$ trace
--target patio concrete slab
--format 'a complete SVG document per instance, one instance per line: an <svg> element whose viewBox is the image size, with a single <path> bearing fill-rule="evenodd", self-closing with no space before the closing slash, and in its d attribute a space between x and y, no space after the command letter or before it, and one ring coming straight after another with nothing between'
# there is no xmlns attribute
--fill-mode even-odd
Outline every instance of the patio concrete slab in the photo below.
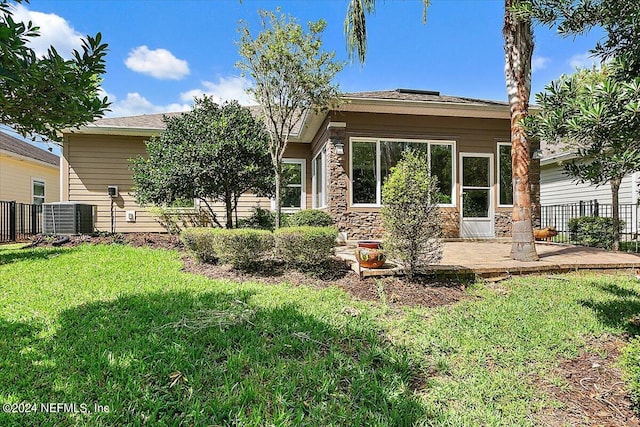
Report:
<svg viewBox="0 0 640 427"><path fill-rule="evenodd" d="M640 269L640 256L635 254L620 252L613 252L595 248L537 242L536 248L541 260L534 262L521 262L512 260L509 255L511 247L510 242L500 241L457 241L453 242L445 242L442 262L431 267L429 272L440 275L453 276L473 275L485 278L513 275L547 273L559 273L572 271L587 270ZM356 261L353 250L355 245L348 245L339 248L336 252L338 256L348 260L352 263L352 268L363 277L398 275L403 275L402 267L388 262L380 269L361 269Z"/></svg>

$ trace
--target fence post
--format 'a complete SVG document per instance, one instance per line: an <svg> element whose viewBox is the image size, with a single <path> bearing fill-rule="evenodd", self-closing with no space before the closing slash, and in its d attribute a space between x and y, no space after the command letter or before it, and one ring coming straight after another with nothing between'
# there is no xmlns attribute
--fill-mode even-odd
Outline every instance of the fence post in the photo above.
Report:
<svg viewBox="0 0 640 427"><path fill-rule="evenodd" d="M38 234L37 225L38 220L37 207L39 205L32 204L31 207L31 236Z"/></svg>
<svg viewBox="0 0 640 427"><path fill-rule="evenodd" d="M10 203L9 201L9 240L11 241L15 241L16 239L16 203L15 201L11 201Z"/></svg>
<svg viewBox="0 0 640 427"><path fill-rule="evenodd" d="M593 202L594 206L594 211L593 216L598 217L599 215L599 203L597 199L596 198Z"/></svg>

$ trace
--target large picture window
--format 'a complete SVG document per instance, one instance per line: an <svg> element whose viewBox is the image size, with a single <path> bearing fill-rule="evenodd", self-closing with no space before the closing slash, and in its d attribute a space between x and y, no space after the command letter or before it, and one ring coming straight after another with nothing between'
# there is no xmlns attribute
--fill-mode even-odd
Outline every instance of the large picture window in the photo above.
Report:
<svg viewBox="0 0 640 427"><path fill-rule="evenodd" d="M312 177L313 199L313 209L327 207L327 202L326 185L327 181L326 176L327 173L326 168L326 144L317 154L312 163Z"/></svg>
<svg viewBox="0 0 640 427"><path fill-rule="evenodd" d="M429 163L431 172L438 180L439 203L444 206L454 206L453 199L454 184L453 180L454 166L454 142L445 141L385 140L365 140L353 139L351 143L351 180L352 184L351 201L353 205L370 206L381 206L381 188L393 168L402 157L404 152L409 149L422 155Z"/></svg>
<svg viewBox="0 0 640 427"><path fill-rule="evenodd" d="M499 205L504 206L509 206L513 205L513 195L512 172L511 143L498 143L498 171L499 201Z"/></svg>

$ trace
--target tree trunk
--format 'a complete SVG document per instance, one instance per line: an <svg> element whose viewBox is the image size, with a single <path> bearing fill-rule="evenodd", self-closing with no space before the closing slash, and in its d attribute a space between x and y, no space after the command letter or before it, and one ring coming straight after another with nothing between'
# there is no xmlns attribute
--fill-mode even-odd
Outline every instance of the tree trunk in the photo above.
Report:
<svg viewBox="0 0 640 427"><path fill-rule="evenodd" d="M281 197L281 187L282 171L282 167L279 165L275 167L275 211L275 227L276 229L280 228L281 220L281 204L282 206Z"/></svg>
<svg viewBox="0 0 640 427"><path fill-rule="evenodd" d="M231 202L232 195L226 192L225 197L226 219L226 225L225 225L227 229L232 229L233 227L233 215L232 200Z"/></svg>
<svg viewBox="0 0 640 427"><path fill-rule="evenodd" d="M621 178L617 178L610 181L610 186L612 194L612 210L613 230L613 234L612 251L620 251L620 230L619 207L619 191L621 183Z"/></svg>
<svg viewBox="0 0 640 427"><path fill-rule="evenodd" d="M512 168L513 190L512 237L511 258L520 261L535 261L539 259L535 247L532 224L531 207L531 188L529 175L530 155L530 145L521 122L528 113L529 100L531 88L531 62L533 50L533 33L531 20L526 18L518 17L511 11L512 7L517 4L520 0L505 0L505 13L503 33L505 44L505 72L511 120Z"/></svg>

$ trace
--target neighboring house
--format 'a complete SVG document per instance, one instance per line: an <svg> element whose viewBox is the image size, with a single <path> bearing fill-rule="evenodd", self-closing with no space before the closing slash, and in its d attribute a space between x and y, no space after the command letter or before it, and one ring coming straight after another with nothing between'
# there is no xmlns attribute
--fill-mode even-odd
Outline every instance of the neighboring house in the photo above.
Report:
<svg viewBox="0 0 640 427"><path fill-rule="evenodd" d="M543 157L540 163L541 170L540 185L540 199L543 206L570 204L575 203L597 201L602 204L611 204L612 196L609 184L605 184L597 187L589 183L578 183L564 172L564 164L577 158L577 154L560 146L551 145L542 143L542 149ZM627 175L622 181L619 193L619 204L637 204L640 179L640 172Z"/></svg>
<svg viewBox="0 0 640 427"><path fill-rule="evenodd" d="M579 183L565 173L564 164L577 158L576 153L563 147L542 143L542 149L543 157L540 162L540 195L542 226L554 226L559 230L566 230L569 219L581 216L611 216L612 194L610 184L596 186L588 182ZM627 175L623 178L619 192L619 214L625 225L624 231L630 233L638 232L638 193L640 189L640 171Z"/></svg>
<svg viewBox="0 0 640 427"><path fill-rule="evenodd" d="M347 238L380 238L383 232L380 214L382 184L391 167L397 162L404 148L410 146L423 152L430 161L432 173L439 178L442 207L446 220L445 233L450 237L480 237L489 238L509 235L512 199L509 108L506 103L440 95L436 92L398 89L394 91L352 93L343 95L344 102L340 108L321 114L308 114L297 133L291 136L284 160L299 170L299 181L290 183L285 191L286 211L314 208L327 211ZM62 199L97 205L96 228L109 231L114 218L116 232L163 231L151 212L135 203L129 159L145 153L144 141L163 130L162 114L117 118L105 118L78 129L64 131L62 167ZM270 201L245 194L239 204L239 216L249 215L253 206L271 207ZM107 186L118 186L118 197L109 197ZM224 210L220 208L220 219L224 222Z"/></svg>
<svg viewBox="0 0 640 427"><path fill-rule="evenodd" d="M60 201L60 157L41 149L21 140L0 132L0 201L14 201L22 203L37 204Z"/></svg>

